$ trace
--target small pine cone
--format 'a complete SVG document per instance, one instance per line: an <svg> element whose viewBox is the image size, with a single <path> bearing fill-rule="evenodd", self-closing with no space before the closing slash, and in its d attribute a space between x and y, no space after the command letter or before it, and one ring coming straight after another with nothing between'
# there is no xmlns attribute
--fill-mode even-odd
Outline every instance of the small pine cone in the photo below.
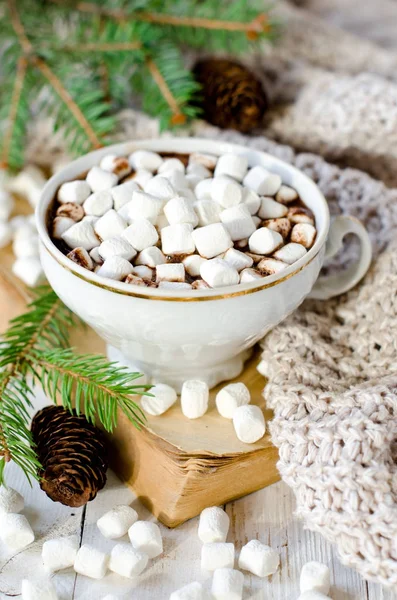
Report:
<svg viewBox="0 0 397 600"><path fill-rule="evenodd" d="M94 499L98 491L104 487L106 480L106 473L108 466L108 458L105 440L101 431L93 425L89 423L83 415L78 416L59 406L48 406L37 413L33 420L31 429L39 460L44 468L39 473L41 480L40 486L51 499L71 507L79 507Z"/></svg>
<svg viewBox="0 0 397 600"><path fill-rule="evenodd" d="M248 132L262 124L263 118L268 105L267 95L260 81L245 67L235 62L222 59L208 59L197 62L193 70L193 74L202 87L201 92L202 101L200 105L203 110L203 116L210 123L221 128L235 129L241 132Z"/></svg>

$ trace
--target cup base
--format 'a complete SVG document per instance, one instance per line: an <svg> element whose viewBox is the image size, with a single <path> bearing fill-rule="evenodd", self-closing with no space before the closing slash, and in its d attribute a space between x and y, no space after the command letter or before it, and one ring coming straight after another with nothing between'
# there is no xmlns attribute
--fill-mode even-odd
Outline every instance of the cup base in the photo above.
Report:
<svg viewBox="0 0 397 600"><path fill-rule="evenodd" d="M107 344L107 356L110 361L119 363L134 372L139 372L143 374L142 378L136 380L137 385L142 384L146 384L165 383L171 386L179 393L185 380L198 379L206 382L210 389L222 382L232 379L240 375L244 368L245 361L253 354L251 349L244 351L235 357L224 362L207 368L194 367L180 371L174 371L164 367L160 367L152 363L130 360L119 350L113 346Z"/></svg>

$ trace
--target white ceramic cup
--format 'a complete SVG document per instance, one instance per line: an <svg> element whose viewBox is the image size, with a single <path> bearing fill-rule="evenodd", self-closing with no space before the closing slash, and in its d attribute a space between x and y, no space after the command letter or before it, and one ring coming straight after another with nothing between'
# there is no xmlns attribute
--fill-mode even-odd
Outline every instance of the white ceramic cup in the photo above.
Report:
<svg viewBox="0 0 397 600"><path fill-rule="evenodd" d="M238 145L195 138L165 138L122 143L93 152L73 162L52 177L44 188L36 213L37 225L41 243L41 258L44 270L49 282L62 301L109 344L122 352L127 361L154 381L167 383L179 389L184 380L196 378L206 380L211 388L221 381L238 376L251 347L270 330L295 310L307 296L326 299L349 290L366 274L371 261L371 245L366 229L355 219L346 216L336 217L330 226L330 216L326 201L316 184L296 168L268 154ZM72 262L56 248L49 236L46 223L47 211L61 183L74 179L98 163L105 154L127 155L140 148L161 152L191 153L205 152L217 155L229 152L246 155L250 166L261 165L280 175L284 183L294 187L315 216L317 232L315 243L305 256L281 272L254 282L217 289L188 291L184 290L176 291L140 287L102 278ZM336 253L347 233L355 233L361 241L361 254L359 260L341 275L317 278L325 258Z"/></svg>

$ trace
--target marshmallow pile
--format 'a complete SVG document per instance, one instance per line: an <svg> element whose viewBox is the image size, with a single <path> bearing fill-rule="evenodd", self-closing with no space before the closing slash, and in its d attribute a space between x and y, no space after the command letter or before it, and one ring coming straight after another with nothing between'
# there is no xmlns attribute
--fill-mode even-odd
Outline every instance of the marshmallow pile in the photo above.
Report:
<svg viewBox="0 0 397 600"><path fill-rule="evenodd" d="M280 272L305 255L315 241L316 231L313 214L302 204L296 191L283 183L279 176L259 165L249 168L245 155L225 154L219 157L203 153L173 156L163 156L151 151L137 150L128 157L105 156L99 165L91 168L85 178L64 183L58 190L52 225L52 238L61 250L77 264L103 277L136 285L176 290L218 288L252 281Z"/></svg>

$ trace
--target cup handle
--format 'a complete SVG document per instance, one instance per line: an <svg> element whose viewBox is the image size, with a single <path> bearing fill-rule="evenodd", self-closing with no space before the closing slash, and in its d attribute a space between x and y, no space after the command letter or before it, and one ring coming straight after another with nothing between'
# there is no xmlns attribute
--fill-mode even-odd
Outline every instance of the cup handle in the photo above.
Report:
<svg viewBox="0 0 397 600"><path fill-rule="evenodd" d="M357 235L360 240L361 250L360 257L357 262L352 265L341 273L319 277L308 297L315 299L326 300L346 292L353 288L364 276L367 272L370 266L372 257L372 246L368 233L363 225L356 218L342 215L335 218L331 224L326 246L325 259L331 258L342 248L343 242L343 238L350 233Z"/></svg>

